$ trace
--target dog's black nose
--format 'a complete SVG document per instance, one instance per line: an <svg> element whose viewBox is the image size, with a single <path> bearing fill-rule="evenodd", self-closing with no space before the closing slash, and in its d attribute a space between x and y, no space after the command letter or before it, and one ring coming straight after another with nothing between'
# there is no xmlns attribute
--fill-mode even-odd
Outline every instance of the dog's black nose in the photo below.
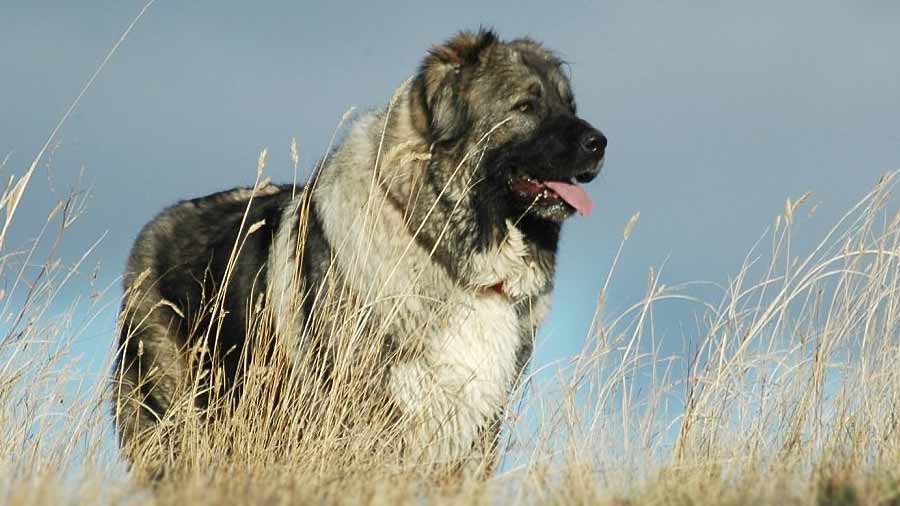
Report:
<svg viewBox="0 0 900 506"><path fill-rule="evenodd" d="M576 175L575 178L577 182L582 183L587 183L593 180L598 176L600 172L600 166L596 166L589 170Z"/></svg>
<svg viewBox="0 0 900 506"><path fill-rule="evenodd" d="M581 136L581 146L584 151L593 154L603 154L607 145L607 138L600 132L591 128Z"/></svg>

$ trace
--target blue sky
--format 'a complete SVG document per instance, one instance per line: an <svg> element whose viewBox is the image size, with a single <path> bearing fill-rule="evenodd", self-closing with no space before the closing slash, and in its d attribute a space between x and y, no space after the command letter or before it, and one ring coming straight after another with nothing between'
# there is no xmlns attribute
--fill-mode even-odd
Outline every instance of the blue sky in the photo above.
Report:
<svg viewBox="0 0 900 506"><path fill-rule="evenodd" d="M159 1L150 9L61 131L49 171L43 167L26 194L10 242L28 241L53 203L84 174L92 189L87 211L72 231L62 253L71 259L105 232L91 268L99 264L99 284L111 283L121 272L128 249L141 225L173 201L252 182L259 150L269 147L268 174L276 181L290 181L289 142L296 136L307 169L321 156L343 112L351 106L364 110L385 105L394 87L411 75L427 48L463 28L491 25L505 38L531 34L570 62L580 114L605 132L610 141L604 174L588 187L597 205L591 218L573 218L563 233L554 306L535 359L538 364L570 356L582 346L599 290L630 215L642 213L614 279L607 306L614 313L642 295L649 267L665 262L663 280L668 284L697 280L724 282L789 197L811 190L819 211L801 230L810 243L885 171L900 168L900 67L895 60L900 41L900 4L885 0L848 1L670 2L632 1L586 2L395 2L347 3ZM143 2L130 0L86 1L3 0L0 13L0 156L11 153L3 174L21 174L62 113ZM682 335L692 324L692 309L676 304L659 308L656 325L673 350L683 345ZM101 357L112 341L113 312L109 311L79 337L79 351Z"/></svg>

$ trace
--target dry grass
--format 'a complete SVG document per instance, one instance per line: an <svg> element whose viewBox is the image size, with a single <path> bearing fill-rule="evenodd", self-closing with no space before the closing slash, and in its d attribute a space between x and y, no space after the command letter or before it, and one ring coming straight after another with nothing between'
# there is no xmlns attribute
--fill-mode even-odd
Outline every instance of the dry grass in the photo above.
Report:
<svg viewBox="0 0 900 506"><path fill-rule="evenodd" d="M583 351L563 364L535 364L508 408L498 454L504 465L485 481L470 475L450 480L433 461L398 457L394 443L400 436L381 399L370 396L368 384L383 373L378 329L370 326L365 306L341 305L341 284L329 284L318 294L321 310L311 329L339 336L341 345L324 355L309 347L303 357L292 357L278 341L265 361L247 362L241 403L215 389L220 379L194 377L181 386L182 406L161 422L153 444L127 449L136 459L134 474L128 474L112 443L110 401L115 392L102 380L94 386L71 353L72 342L111 301L106 287L91 287L81 271L93 248L73 262L63 262L57 252L71 224L83 210L83 198L75 193L47 212L46 224L25 247L8 245L8 233L36 166L77 99L22 177L10 177L0 202L0 504L250 504L526 503L531 504L814 504L819 505L900 504L900 452L895 413L900 396L900 257L900 217L888 205L897 174L888 174L811 249L797 252L794 239L797 217L806 212L805 197L789 202L716 299L690 285L664 286L660 272L650 270L645 296L621 313L607 314L605 301L615 299L612 278L622 247L611 265ZM654 309L672 299L694 305L698 319L685 336L682 350L663 353L662 339L673 339L672 329L660 329L654 322ZM146 464L164 459L172 470L154 487L141 480ZM195 395L210 383L214 417L205 417L189 408ZM269 319L259 317L250 346L270 348ZM321 390L314 374L324 364L336 372L329 390ZM220 312L222 293L210 294L207 310ZM107 56L106 62L153 0L149 1ZM636 217L624 226L623 247L635 225ZM79 95L80 99L102 68L102 63ZM70 290L94 295L72 299ZM213 325L195 332L217 333ZM111 371L112 348L104 371Z"/></svg>
<svg viewBox="0 0 900 506"><path fill-rule="evenodd" d="M432 462L398 457L395 442L400 436L381 398L372 398L368 385L383 372L378 329L369 325L366 307L340 304L340 283L324 286L318 295L321 314L312 324L344 344L322 355L313 349L297 359L277 343L266 359L244 364L247 375L240 403L212 387L214 418L190 410L193 396L207 384L196 377L183 386L183 402L161 424L154 444L130 449L137 462L132 476L110 450L110 388L83 386L85 374L70 357L69 344L110 298L102 295L72 303L63 294L91 252L69 266L57 257L58 245L84 206L76 193L48 213L47 225L25 250L0 255L3 283L0 349L0 493L9 504L106 503L351 503L390 504L419 501L440 503L741 504L900 504L896 407L900 397L900 370L895 365L900 349L900 216L887 209L897 174L888 174L809 251L794 251L796 217L807 212L804 197L790 201L715 302L693 296L691 285L666 287L657 271L649 272L646 296L618 315L605 314L613 283L604 283L591 333L581 354L562 364L537 364L509 406L499 451L504 466L485 481L471 475L451 480ZM671 298L695 304L699 317L680 352L664 355L653 309ZM12 178L0 201L9 225L28 180ZM165 458L172 471L154 488L141 480L143 463ZM266 317L259 317L250 346L269 347ZM324 391L310 371L321 371L325 364L335 372L330 389ZM210 295L208 309L221 310L221 293ZM623 246L636 223L625 224ZM214 325L196 332L218 332Z"/></svg>

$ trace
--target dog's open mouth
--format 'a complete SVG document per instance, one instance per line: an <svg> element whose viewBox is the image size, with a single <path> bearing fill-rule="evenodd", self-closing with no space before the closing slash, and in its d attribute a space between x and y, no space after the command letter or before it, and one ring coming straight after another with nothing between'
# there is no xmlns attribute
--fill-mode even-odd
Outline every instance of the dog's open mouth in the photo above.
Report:
<svg viewBox="0 0 900 506"><path fill-rule="evenodd" d="M561 202L575 210L582 215L589 215L593 207L593 203L590 197L580 185L569 182L559 181L542 181L527 176L512 180L509 186L519 199L533 206L550 206Z"/></svg>

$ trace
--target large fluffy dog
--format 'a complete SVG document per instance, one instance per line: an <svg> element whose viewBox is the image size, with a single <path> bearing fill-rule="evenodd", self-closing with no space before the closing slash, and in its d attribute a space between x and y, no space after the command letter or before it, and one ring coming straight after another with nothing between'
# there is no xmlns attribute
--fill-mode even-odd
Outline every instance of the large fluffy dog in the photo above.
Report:
<svg viewBox="0 0 900 506"><path fill-rule="evenodd" d="M298 351L316 341L318 350L349 335L318 331L318 341L311 340L310 318L327 307L321 303L323 284L340 282L339 299L364 305L372 335L383 341L386 374L376 384L404 421L403 450L444 462L461 461L496 435L498 420L531 353L535 332L547 312L553 281L555 255L562 222L576 212L590 213L591 201L579 184L594 180L603 162L606 138L577 115L572 90L558 58L532 39L501 41L490 31L464 32L430 51L416 76L401 86L386 109L358 119L306 188L279 186L231 190L180 203L165 210L142 230L133 248L125 276L125 289L142 294L123 305L117 380L116 422L122 444L138 442L171 410L177 384L205 379L185 356L200 339L206 352L219 357L229 385L238 385L247 350L244 344L252 316L264 307L281 342ZM222 309L214 322L201 306L219 294ZM193 402L202 409L207 401L199 388Z"/></svg>

